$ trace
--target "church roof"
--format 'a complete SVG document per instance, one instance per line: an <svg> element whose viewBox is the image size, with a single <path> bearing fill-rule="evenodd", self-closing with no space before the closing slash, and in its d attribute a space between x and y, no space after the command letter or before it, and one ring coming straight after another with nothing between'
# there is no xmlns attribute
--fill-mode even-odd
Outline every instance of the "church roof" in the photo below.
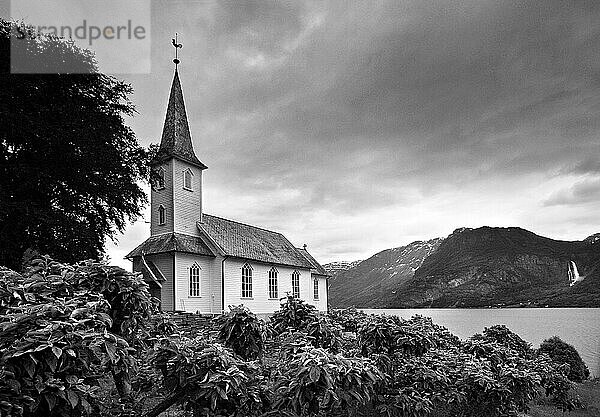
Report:
<svg viewBox="0 0 600 417"><path fill-rule="evenodd" d="M208 246L198 237L177 233L167 233L149 237L149 238L129 253L125 258L132 258L144 255L172 252L180 252L203 255L210 256L215 256Z"/></svg>
<svg viewBox="0 0 600 417"><path fill-rule="evenodd" d="M172 158L178 158L203 169L207 168L197 157L193 148L189 126L178 72L176 69L172 85L162 135L160 146L158 151L151 164L159 163Z"/></svg>
<svg viewBox="0 0 600 417"><path fill-rule="evenodd" d="M280 233L210 215L203 214L203 221L198 223L198 228L204 233L229 256L269 263L313 269L312 263Z"/></svg>
<svg viewBox="0 0 600 417"><path fill-rule="evenodd" d="M313 273L319 275L328 276L330 275L316 260L305 248L297 248L300 253L312 264L313 268Z"/></svg>

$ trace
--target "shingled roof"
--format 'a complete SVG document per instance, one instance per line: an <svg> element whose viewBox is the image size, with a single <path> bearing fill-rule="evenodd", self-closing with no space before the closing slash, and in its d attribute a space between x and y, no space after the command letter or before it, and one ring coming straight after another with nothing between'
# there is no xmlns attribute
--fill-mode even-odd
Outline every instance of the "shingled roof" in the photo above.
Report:
<svg viewBox="0 0 600 417"><path fill-rule="evenodd" d="M280 233L210 215L203 214L203 222L198 222L198 228L203 232L229 256L269 263L313 269L312 263Z"/></svg>
<svg viewBox="0 0 600 417"><path fill-rule="evenodd" d="M151 163L153 165L174 157L185 161L202 169L208 168L197 158L193 149L190 131L179 76L176 69L172 84L167 111L164 124L160 146L158 151Z"/></svg>
<svg viewBox="0 0 600 417"><path fill-rule="evenodd" d="M312 264L313 268L312 273L319 275L325 276L329 276L330 275L315 259L305 248L297 248L300 253Z"/></svg>
<svg viewBox="0 0 600 417"><path fill-rule="evenodd" d="M208 246L198 237L177 233L168 233L150 237L140 245L129 253L125 258L132 258L144 255L172 252L180 252L211 256L215 256Z"/></svg>

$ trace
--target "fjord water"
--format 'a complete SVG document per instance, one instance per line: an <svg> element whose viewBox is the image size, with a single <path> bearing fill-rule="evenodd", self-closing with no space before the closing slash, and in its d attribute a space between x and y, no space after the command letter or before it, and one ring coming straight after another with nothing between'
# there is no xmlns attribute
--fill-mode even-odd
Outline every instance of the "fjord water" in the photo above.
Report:
<svg viewBox="0 0 600 417"><path fill-rule="evenodd" d="M486 327L498 324L503 324L537 348L543 340L556 335L566 342L572 344L578 351L590 370L592 377L600 377L600 308L508 308L506 309L362 309L366 313L394 315L407 319L417 314L424 316L431 317L434 322L447 328L453 333L462 338L467 338L482 331Z"/></svg>

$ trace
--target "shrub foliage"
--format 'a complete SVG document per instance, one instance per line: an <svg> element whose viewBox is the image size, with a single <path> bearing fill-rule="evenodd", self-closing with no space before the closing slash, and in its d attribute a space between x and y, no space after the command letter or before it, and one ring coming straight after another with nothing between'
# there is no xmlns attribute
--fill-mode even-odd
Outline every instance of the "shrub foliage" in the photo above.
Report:
<svg viewBox="0 0 600 417"><path fill-rule="evenodd" d="M264 322L244 306L229 306L230 311L226 313L217 320L220 325L219 334L219 339L228 347L232 349L238 355L247 360L255 359L264 352L264 344L268 330Z"/></svg>
<svg viewBox="0 0 600 417"><path fill-rule="evenodd" d="M0 377L0 416L34 416L137 415L155 417L174 407L197 416L342 416L353 415L413 417L508 416L526 412L532 399L545 393L561 411L573 409L578 403L571 393L572 350L554 339L545 342L538 352L504 326L494 326L469 339L461 340L428 318L416 316L407 321L393 316L370 316L352 309L324 316L305 303L287 296L268 324L242 306L231 307L228 313L216 319L213 326L197 336L178 331L165 313L151 319L155 306L141 277L101 263L86 262L67 266L47 259L39 259L21 274L8 270L0 270ZM106 386L107 381L120 396L115 397Z"/></svg>
<svg viewBox="0 0 600 417"><path fill-rule="evenodd" d="M0 349L3 353L0 362L0 391L4 400L0 405L2 415L64 416L96 413L104 406L98 399L97 392L99 383L107 372L113 376L115 386L124 397L131 394L129 373L138 367L133 355L135 350L130 343L135 343L154 307L146 285L139 277L116 267L110 267L102 263L84 262L70 266L44 258L34 260L21 275L8 269L0 270Z"/></svg>
<svg viewBox="0 0 600 417"><path fill-rule="evenodd" d="M555 336L544 341L543 341L537 353L547 355L554 363L561 364L569 364L568 378L572 381L577 382L581 382L585 380L589 377L590 373L589 369L583 361L575 348L571 345L563 341L559 337Z"/></svg>

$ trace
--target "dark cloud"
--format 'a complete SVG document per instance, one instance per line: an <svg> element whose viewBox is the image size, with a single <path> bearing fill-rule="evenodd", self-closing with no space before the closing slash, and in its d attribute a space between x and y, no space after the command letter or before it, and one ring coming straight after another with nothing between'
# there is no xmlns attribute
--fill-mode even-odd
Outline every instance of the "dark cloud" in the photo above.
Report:
<svg viewBox="0 0 600 417"><path fill-rule="evenodd" d="M563 205L576 205L593 202L595 203L600 202L600 178L595 178L593 179L587 179L576 183L571 186L553 193L544 203L546 206Z"/></svg>
<svg viewBox="0 0 600 417"><path fill-rule="evenodd" d="M330 212L339 224L377 219L380 210L397 211L397 232L421 229L422 239L436 232L470 224L456 224L433 227L432 217L442 222L505 223L527 218L540 207L589 201L598 197L595 180L576 177L600 172L600 102L600 3L593 1L422 1L305 1L157 2L153 32L156 60L155 71L150 79L132 78L140 116L133 124L140 136L159 138L170 74L168 38L178 29L183 39L181 74L197 154L210 168L205 179L216 208L281 230L293 222L289 232L304 236L302 222L314 226L312 219ZM358 253L360 231L344 236L341 226L316 239L329 246L329 255ZM505 201L516 214L497 213L489 201ZM571 176L571 188L558 190L554 179ZM472 207L479 217L462 216L466 207ZM451 199L460 194L466 205ZM239 196L236 200L220 201L226 196ZM505 187L516 189L504 197ZM370 242L379 239L374 230Z"/></svg>
<svg viewBox="0 0 600 417"><path fill-rule="evenodd" d="M387 166L389 176L405 174L408 166L397 163L396 154L405 162L410 159L413 176L428 183L424 171L437 181L449 171L495 167L499 170L488 174L519 175L519 169L531 170L552 169L560 159L537 160L535 165L511 167L511 161L555 152L570 146L580 148L596 139L598 115L597 64L587 58L598 49L592 41L599 33L589 27L589 12L598 16L598 11L583 3L566 8L563 2L537 3L457 2L419 2L400 3L394 2L375 8L372 3L335 4L315 11L322 21L296 50L286 52L284 45L305 32L310 24L310 4L303 7L274 7L273 11L245 12L234 7L235 33L251 33L253 37L270 40L246 49L247 34L242 41L227 31L219 35L228 39L228 47L265 56L266 69L258 74L248 67L242 81L229 79L244 73L243 59L234 74L223 73L223 89L216 89L211 108L248 116L239 153L261 152L265 146L272 146L270 135L279 135L288 155L282 160L278 153L272 158L284 164L299 158L313 161L313 175L345 169L353 160L346 155L383 149L362 172ZM284 24L273 24L274 15ZM269 70L269 58L276 61ZM339 159L338 163L330 164L332 158Z"/></svg>

